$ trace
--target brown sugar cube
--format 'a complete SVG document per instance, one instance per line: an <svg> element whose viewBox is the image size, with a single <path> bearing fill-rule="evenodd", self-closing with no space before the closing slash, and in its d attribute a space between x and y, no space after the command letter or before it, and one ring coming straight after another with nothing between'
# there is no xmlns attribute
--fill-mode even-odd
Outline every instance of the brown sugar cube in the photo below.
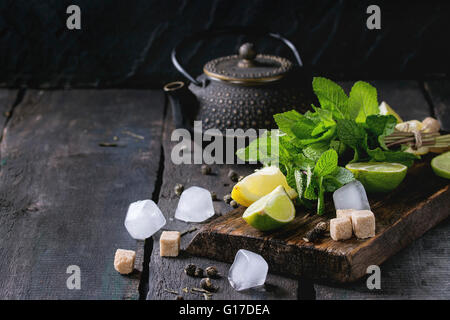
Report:
<svg viewBox="0 0 450 320"><path fill-rule="evenodd" d="M372 211L368 210L356 210L352 212L352 216L351 221L352 219L353 230L357 238L363 239L375 236L375 217Z"/></svg>
<svg viewBox="0 0 450 320"><path fill-rule="evenodd" d="M160 256L170 257L174 257L178 256L180 247L180 232L176 231L163 231L160 238Z"/></svg>
<svg viewBox="0 0 450 320"><path fill-rule="evenodd" d="M352 224L350 219L346 218L335 218L330 220L330 234L332 239L336 241L340 240L344 240L348 239L352 237Z"/></svg>
<svg viewBox="0 0 450 320"><path fill-rule="evenodd" d="M114 265L115 270L122 274L130 274L134 269L134 264L136 255L135 251L130 250L118 249L117 250L115 254Z"/></svg>
<svg viewBox="0 0 450 320"><path fill-rule="evenodd" d="M336 217L339 218L347 218L351 219L351 215L354 210L355 209L339 209L337 210L336 211Z"/></svg>

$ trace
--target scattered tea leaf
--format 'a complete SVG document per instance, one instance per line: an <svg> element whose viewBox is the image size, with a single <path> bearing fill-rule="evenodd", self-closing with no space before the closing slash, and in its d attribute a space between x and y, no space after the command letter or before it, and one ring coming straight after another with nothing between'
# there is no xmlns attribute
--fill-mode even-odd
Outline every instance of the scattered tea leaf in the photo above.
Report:
<svg viewBox="0 0 450 320"><path fill-rule="evenodd" d="M98 144L100 147L116 147L120 146L116 143L102 142Z"/></svg>

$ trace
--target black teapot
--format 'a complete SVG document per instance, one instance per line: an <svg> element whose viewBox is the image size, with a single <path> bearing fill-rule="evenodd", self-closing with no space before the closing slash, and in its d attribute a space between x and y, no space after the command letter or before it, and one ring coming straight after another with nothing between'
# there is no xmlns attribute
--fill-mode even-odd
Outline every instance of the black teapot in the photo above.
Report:
<svg viewBox="0 0 450 320"><path fill-rule="evenodd" d="M171 56L173 64L179 72L191 82L188 87L181 81L172 82L165 85L164 89L168 94L176 127L192 128L193 120L201 120L203 129L218 129L225 134L225 129L270 129L276 127L272 115L292 109L304 112L308 109L311 102L311 77L302 68L303 64L297 49L290 41L278 34L268 33L269 37L279 40L291 50L296 60L297 66L285 58L273 55L259 54L252 43L245 43L240 46L238 54L218 58L210 61L205 64L201 75L196 78L192 77L181 65L177 56L177 50L188 42L198 39L230 33L248 34L249 32L222 30L213 33L209 32L201 33L186 39L173 49Z"/></svg>

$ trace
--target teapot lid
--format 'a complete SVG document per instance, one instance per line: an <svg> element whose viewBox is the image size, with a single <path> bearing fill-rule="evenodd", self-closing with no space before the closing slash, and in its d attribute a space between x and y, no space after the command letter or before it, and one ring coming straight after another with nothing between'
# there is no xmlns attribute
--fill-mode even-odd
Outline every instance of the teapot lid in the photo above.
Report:
<svg viewBox="0 0 450 320"><path fill-rule="evenodd" d="M253 44L249 43L244 43L239 49L239 54L218 58L210 61L204 65L204 73L210 78L234 83L251 84L264 83L279 80L292 69L292 63L287 59L277 56L262 54L257 54Z"/></svg>

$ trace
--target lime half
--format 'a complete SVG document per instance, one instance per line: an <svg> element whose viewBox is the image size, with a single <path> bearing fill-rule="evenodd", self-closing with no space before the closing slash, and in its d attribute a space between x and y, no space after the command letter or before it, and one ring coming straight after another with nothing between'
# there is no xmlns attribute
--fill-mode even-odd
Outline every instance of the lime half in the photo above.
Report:
<svg viewBox="0 0 450 320"><path fill-rule="evenodd" d="M378 162L362 162L360 163L351 163L346 165L346 168L352 172L355 178L363 184L367 192L388 192L394 189L402 182L406 175L407 171L407 166L398 163Z"/></svg>
<svg viewBox="0 0 450 320"><path fill-rule="evenodd" d="M244 213L242 217L248 224L257 229L264 231L276 229L292 221L295 217L295 208L291 200L282 185L277 187L270 193L264 196L249 206Z"/></svg>
<svg viewBox="0 0 450 320"><path fill-rule="evenodd" d="M448 179L450 179L450 151L449 151L433 158L431 162L431 166L436 175Z"/></svg>

